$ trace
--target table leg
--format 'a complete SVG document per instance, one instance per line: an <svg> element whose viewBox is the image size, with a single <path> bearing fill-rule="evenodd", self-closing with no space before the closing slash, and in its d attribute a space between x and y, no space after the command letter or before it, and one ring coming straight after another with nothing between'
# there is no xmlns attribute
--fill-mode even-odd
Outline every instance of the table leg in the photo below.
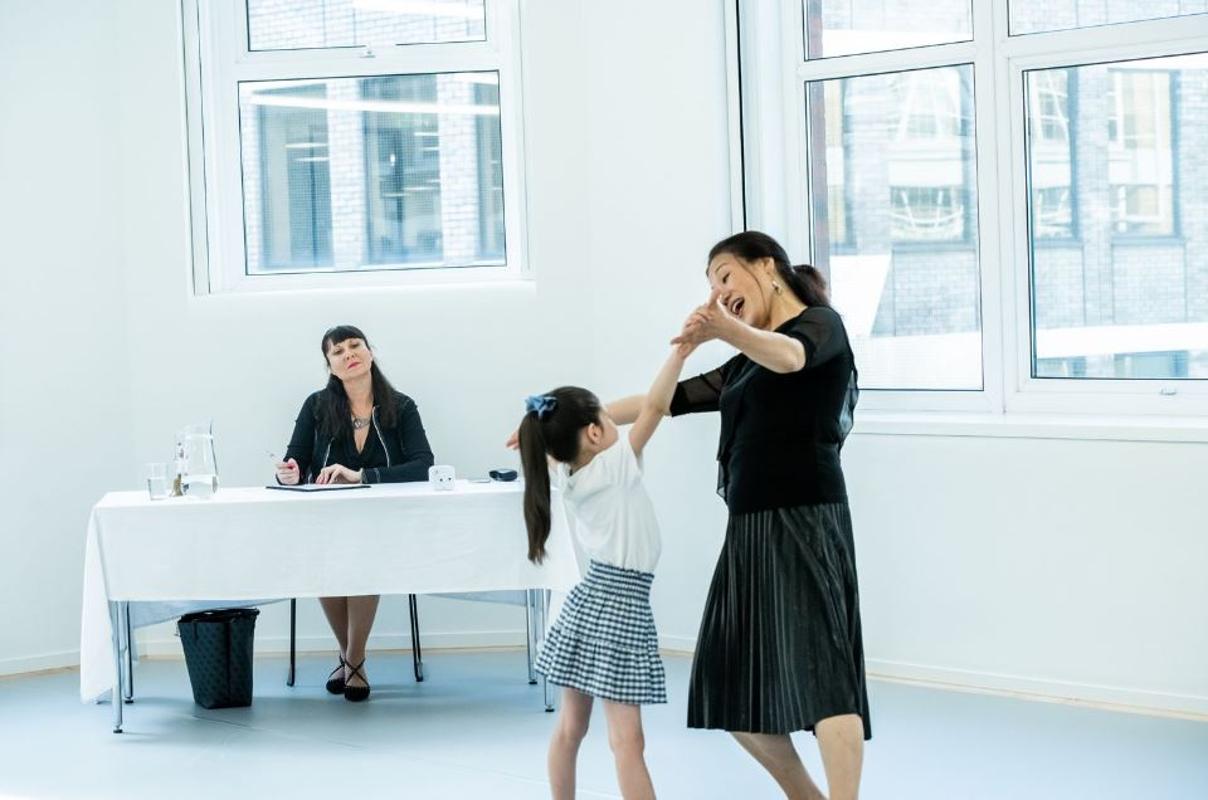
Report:
<svg viewBox="0 0 1208 800"><path fill-rule="evenodd" d="M289 619L290 633L289 656L289 664L287 680L287 686L292 688L295 684L296 672L296 614L297 602L296 598L290 598L290 604Z"/></svg>
<svg viewBox="0 0 1208 800"><path fill-rule="evenodd" d="M413 655L413 667L415 680L420 683L425 679L420 638L420 631L418 617L417 598L415 594L409 594L409 612L411 628L411 639Z"/></svg>
<svg viewBox="0 0 1208 800"><path fill-rule="evenodd" d="M110 601L109 606L111 622L111 639L115 670L115 679L112 689L111 701L113 709L113 733L118 734L122 733L123 717L122 686L122 663L120 638L121 630L121 617L118 604Z"/></svg>
<svg viewBox="0 0 1208 800"><path fill-rule="evenodd" d="M123 687L124 703L129 704L133 703L134 688L133 667L133 641L130 608L129 602L119 602L121 613L121 623L124 634L125 662L125 679Z"/></svg>
<svg viewBox="0 0 1208 800"><path fill-rule="evenodd" d="M538 629L538 649L545 639L548 626L548 618L551 594L549 590L542 589L537 591L538 611L538 618L539 622ZM542 681L546 712L554 712L553 688L544 675Z"/></svg>
<svg viewBox="0 0 1208 800"><path fill-rule="evenodd" d="M526 635L526 649L528 672L528 683L535 686L538 682L535 670L535 650L534 645L535 635L534 590L528 589L525 593Z"/></svg>

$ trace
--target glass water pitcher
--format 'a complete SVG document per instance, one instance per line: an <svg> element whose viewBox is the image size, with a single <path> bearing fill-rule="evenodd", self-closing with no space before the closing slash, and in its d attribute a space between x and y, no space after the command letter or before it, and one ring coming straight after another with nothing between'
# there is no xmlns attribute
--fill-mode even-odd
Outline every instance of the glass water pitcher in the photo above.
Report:
<svg viewBox="0 0 1208 800"><path fill-rule="evenodd" d="M178 443L178 471L180 475L182 493L187 496L208 499L216 493L218 486L218 477L212 422L202 425L190 425L180 431L177 437Z"/></svg>

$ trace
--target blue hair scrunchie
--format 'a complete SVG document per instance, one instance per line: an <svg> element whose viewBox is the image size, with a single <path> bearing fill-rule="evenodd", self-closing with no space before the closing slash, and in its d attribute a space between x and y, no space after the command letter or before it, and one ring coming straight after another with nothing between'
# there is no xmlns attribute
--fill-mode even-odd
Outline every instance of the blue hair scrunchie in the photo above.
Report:
<svg viewBox="0 0 1208 800"><path fill-rule="evenodd" d="M545 417L556 409L558 403L557 398L551 395L533 395L526 398L525 405L526 413L534 412L539 420L544 420Z"/></svg>

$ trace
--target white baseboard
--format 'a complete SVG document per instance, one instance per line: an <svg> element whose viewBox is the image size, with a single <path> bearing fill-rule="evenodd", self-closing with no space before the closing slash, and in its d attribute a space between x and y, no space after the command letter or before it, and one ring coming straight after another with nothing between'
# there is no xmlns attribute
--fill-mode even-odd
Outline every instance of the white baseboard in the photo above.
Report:
<svg viewBox="0 0 1208 800"><path fill-rule="evenodd" d="M1037 701L1089 706L1110 710L1208 721L1208 697L1155 692L1144 690L948 668L879 659L867 659L866 668L869 679L917 684L945 690L1006 696ZM696 637L662 635L660 639L660 648L668 653L691 654L695 651Z"/></svg>
<svg viewBox="0 0 1208 800"><path fill-rule="evenodd" d="M998 695L1038 701L1083 705L1117 711L1160 715L1208 721L1208 697L1156 692L1138 689L1071 682L951 668L880 659L867 659L866 666L869 678L922 685L946 690ZM500 631L441 632L423 632L421 643L426 650L525 647L525 632L521 629ZM78 667L79 651L63 651L36 656L0 659L0 677L63 668ZM140 653L152 657L180 657L182 653L176 637L162 637L139 642ZM369 649L410 650L411 643L409 634L382 633L370 636ZM336 648L331 636L302 636L297 639L298 653L332 653ZM288 654L289 637L276 635L256 637L256 653L266 655ZM660 648L670 654L692 654L695 649L695 636L660 636Z"/></svg>
<svg viewBox="0 0 1208 800"><path fill-rule="evenodd" d="M422 632L420 641L424 650L464 649L468 648L525 647L526 635L523 629L500 631ZM150 657L178 657L182 655L179 639L174 636L139 641L140 653ZM296 645L299 654L336 653L336 642L331 635L312 636L297 636ZM411 650L410 634L371 634L367 650ZM289 636L258 636L255 640L255 651L257 655L283 655L289 652Z"/></svg>
<svg viewBox="0 0 1208 800"><path fill-rule="evenodd" d="M57 669L75 667L79 665L79 654L76 650L34 656L0 659L0 677Z"/></svg>
<svg viewBox="0 0 1208 800"><path fill-rule="evenodd" d="M1031 700L1088 706L1118 711L1178 717L1208 722L1208 697L1155 692L1146 690L948 668L879 659L866 659L868 678L924 685L947 690L999 695Z"/></svg>

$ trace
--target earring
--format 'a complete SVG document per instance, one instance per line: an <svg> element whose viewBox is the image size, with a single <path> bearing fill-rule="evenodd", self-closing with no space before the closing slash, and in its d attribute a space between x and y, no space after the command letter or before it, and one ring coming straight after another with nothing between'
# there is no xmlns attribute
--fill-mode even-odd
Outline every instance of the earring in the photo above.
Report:
<svg viewBox="0 0 1208 800"><path fill-rule="evenodd" d="M782 292L780 285L776 281L772 281L772 287L775 294L780 295Z"/></svg>

